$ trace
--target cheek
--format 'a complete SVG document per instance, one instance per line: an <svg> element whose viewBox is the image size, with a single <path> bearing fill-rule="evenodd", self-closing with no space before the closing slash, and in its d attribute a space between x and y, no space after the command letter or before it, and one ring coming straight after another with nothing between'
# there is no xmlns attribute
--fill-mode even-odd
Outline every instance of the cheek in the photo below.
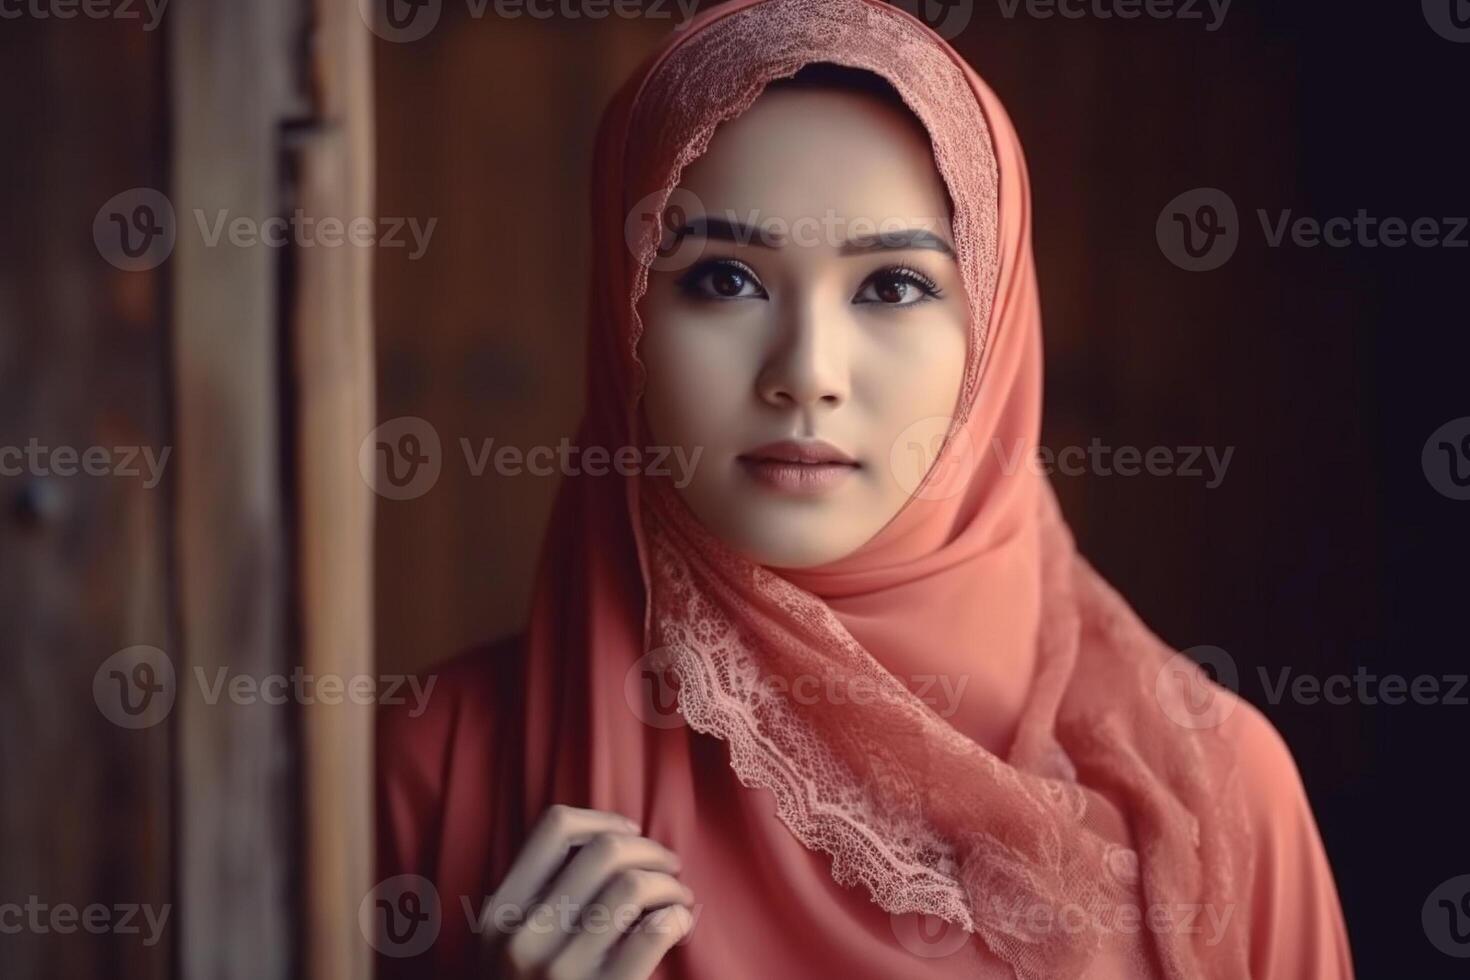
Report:
<svg viewBox="0 0 1470 980"><path fill-rule="evenodd" d="M641 352L646 369L645 412L654 437L665 444L714 448L729 440L733 422L751 399L752 383L747 361L754 355L740 337L748 333L728 324L714 325L690 321L682 322L676 317L649 322Z"/></svg>
<svg viewBox="0 0 1470 980"><path fill-rule="evenodd" d="M939 311L909 323L895 324L896 330L876 333L873 343L866 345L864 355L867 361L862 372L864 400L870 405L874 424L888 439L923 419L951 416L956 407L966 362L968 337L963 318L949 311Z"/></svg>

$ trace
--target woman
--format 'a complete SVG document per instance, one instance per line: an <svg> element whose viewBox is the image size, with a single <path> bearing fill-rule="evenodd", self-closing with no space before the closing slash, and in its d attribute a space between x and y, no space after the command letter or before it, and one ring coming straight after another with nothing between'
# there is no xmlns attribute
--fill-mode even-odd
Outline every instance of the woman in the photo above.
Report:
<svg viewBox="0 0 1470 980"><path fill-rule="evenodd" d="M1013 128L993 94L943 41L911 17L875 0L743 0L705 12L644 66L613 99L598 136L593 204L595 254L583 447L660 447L697 462L684 480L653 470L565 480L550 524L526 637L452 660L421 717L390 710L381 718L381 869L406 914L438 906L432 942L385 948L387 970L434 976L677 977L1351 977L1349 953L1331 875L1291 755L1263 717L1163 646L1077 554L1045 479L1013 454L1037 448L1042 354L1025 167Z"/></svg>

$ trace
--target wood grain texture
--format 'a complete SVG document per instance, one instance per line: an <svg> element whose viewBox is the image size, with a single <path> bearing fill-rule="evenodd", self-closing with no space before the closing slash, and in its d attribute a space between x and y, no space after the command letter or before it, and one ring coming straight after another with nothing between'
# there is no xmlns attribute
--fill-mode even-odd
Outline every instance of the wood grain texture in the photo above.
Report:
<svg viewBox="0 0 1470 980"><path fill-rule="evenodd" d="M289 627L290 563L285 531L279 289L278 249L210 241L195 227L196 208L211 221L220 213L259 221L283 209L278 140L279 119L293 112L290 43L296 29L284 0L239 3L197 0L170 10L175 206L181 229L174 255L174 357L179 449L177 535L181 671L257 678L289 671L292 661ZM226 695L209 704L196 685L184 684L179 701L179 901L188 914L181 926L180 975L188 980L282 980L293 973L297 956L295 756L289 709L263 702L235 703Z"/></svg>
<svg viewBox="0 0 1470 980"><path fill-rule="evenodd" d="M136 980L168 976L179 910L171 900L170 718L138 731L121 728L104 715L93 693L93 677L115 652L140 644L173 650L172 601L168 586L172 462L164 464L161 483L126 473L116 450L123 447L169 448L167 268L125 272L105 261L92 235L94 217L109 199L134 187L162 188L166 179L164 37L128 21L19 17L0 24L0 131L4 134L0 162L0 527L0 902L37 908L18 921L9 909L0 939L0 976L39 980L94 976ZM119 908L147 906L170 915L156 939L119 929ZM77 911L105 906L107 930L99 934L50 916L67 905ZM90 476L57 453L107 449L115 468ZM38 451L34 464L15 454L32 446Z"/></svg>
<svg viewBox="0 0 1470 980"><path fill-rule="evenodd" d="M290 331L294 344L299 594L302 664L309 675L349 678L373 673L373 492L358 469L358 448L373 426L375 391L372 322L373 248L350 245L296 249ZM369 948L358 928L358 905L373 887L372 804L373 706L348 700L336 705L310 704L302 710L305 951L306 973L315 980L354 980L370 975ZM312 70L313 122L293 145L294 199L306 216L351 221L373 216L374 171L369 34L351 4L321 0L316 4Z"/></svg>

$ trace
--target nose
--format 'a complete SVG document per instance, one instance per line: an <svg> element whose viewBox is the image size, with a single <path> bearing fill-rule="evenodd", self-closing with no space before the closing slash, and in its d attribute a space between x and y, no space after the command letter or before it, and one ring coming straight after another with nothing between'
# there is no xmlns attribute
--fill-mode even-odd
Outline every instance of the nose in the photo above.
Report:
<svg viewBox="0 0 1470 980"><path fill-rule="evenodd" d="M809 305L792 312L781 326L776 343L768 354L756 381L757 392L762 401L777 408L835 408L846 402L850 393L850 370L842 324L835 317L822 317Z"/></svg>

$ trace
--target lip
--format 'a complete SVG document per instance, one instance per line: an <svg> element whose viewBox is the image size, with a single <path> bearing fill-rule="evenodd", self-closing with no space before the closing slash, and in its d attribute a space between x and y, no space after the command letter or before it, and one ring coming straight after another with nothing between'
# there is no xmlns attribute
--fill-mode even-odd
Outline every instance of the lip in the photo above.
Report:
<svg viewBox="0 0 1470 980"><path fill-rule="evenodd" d="M788 439L770 443L742 453L740 459L745 460L812 465L840 465L856 467L857 461L823 440L798 440Z"/></svg>
<svg viewBox="0 0 1470 980"><path fill-rule="evenodd" d="M827 492L856 471L861 465L845 453L828 443L820 440L781 440L752 449L740 455L738 461L752 479L769 489L792 495L809 496Z"/></svg>

